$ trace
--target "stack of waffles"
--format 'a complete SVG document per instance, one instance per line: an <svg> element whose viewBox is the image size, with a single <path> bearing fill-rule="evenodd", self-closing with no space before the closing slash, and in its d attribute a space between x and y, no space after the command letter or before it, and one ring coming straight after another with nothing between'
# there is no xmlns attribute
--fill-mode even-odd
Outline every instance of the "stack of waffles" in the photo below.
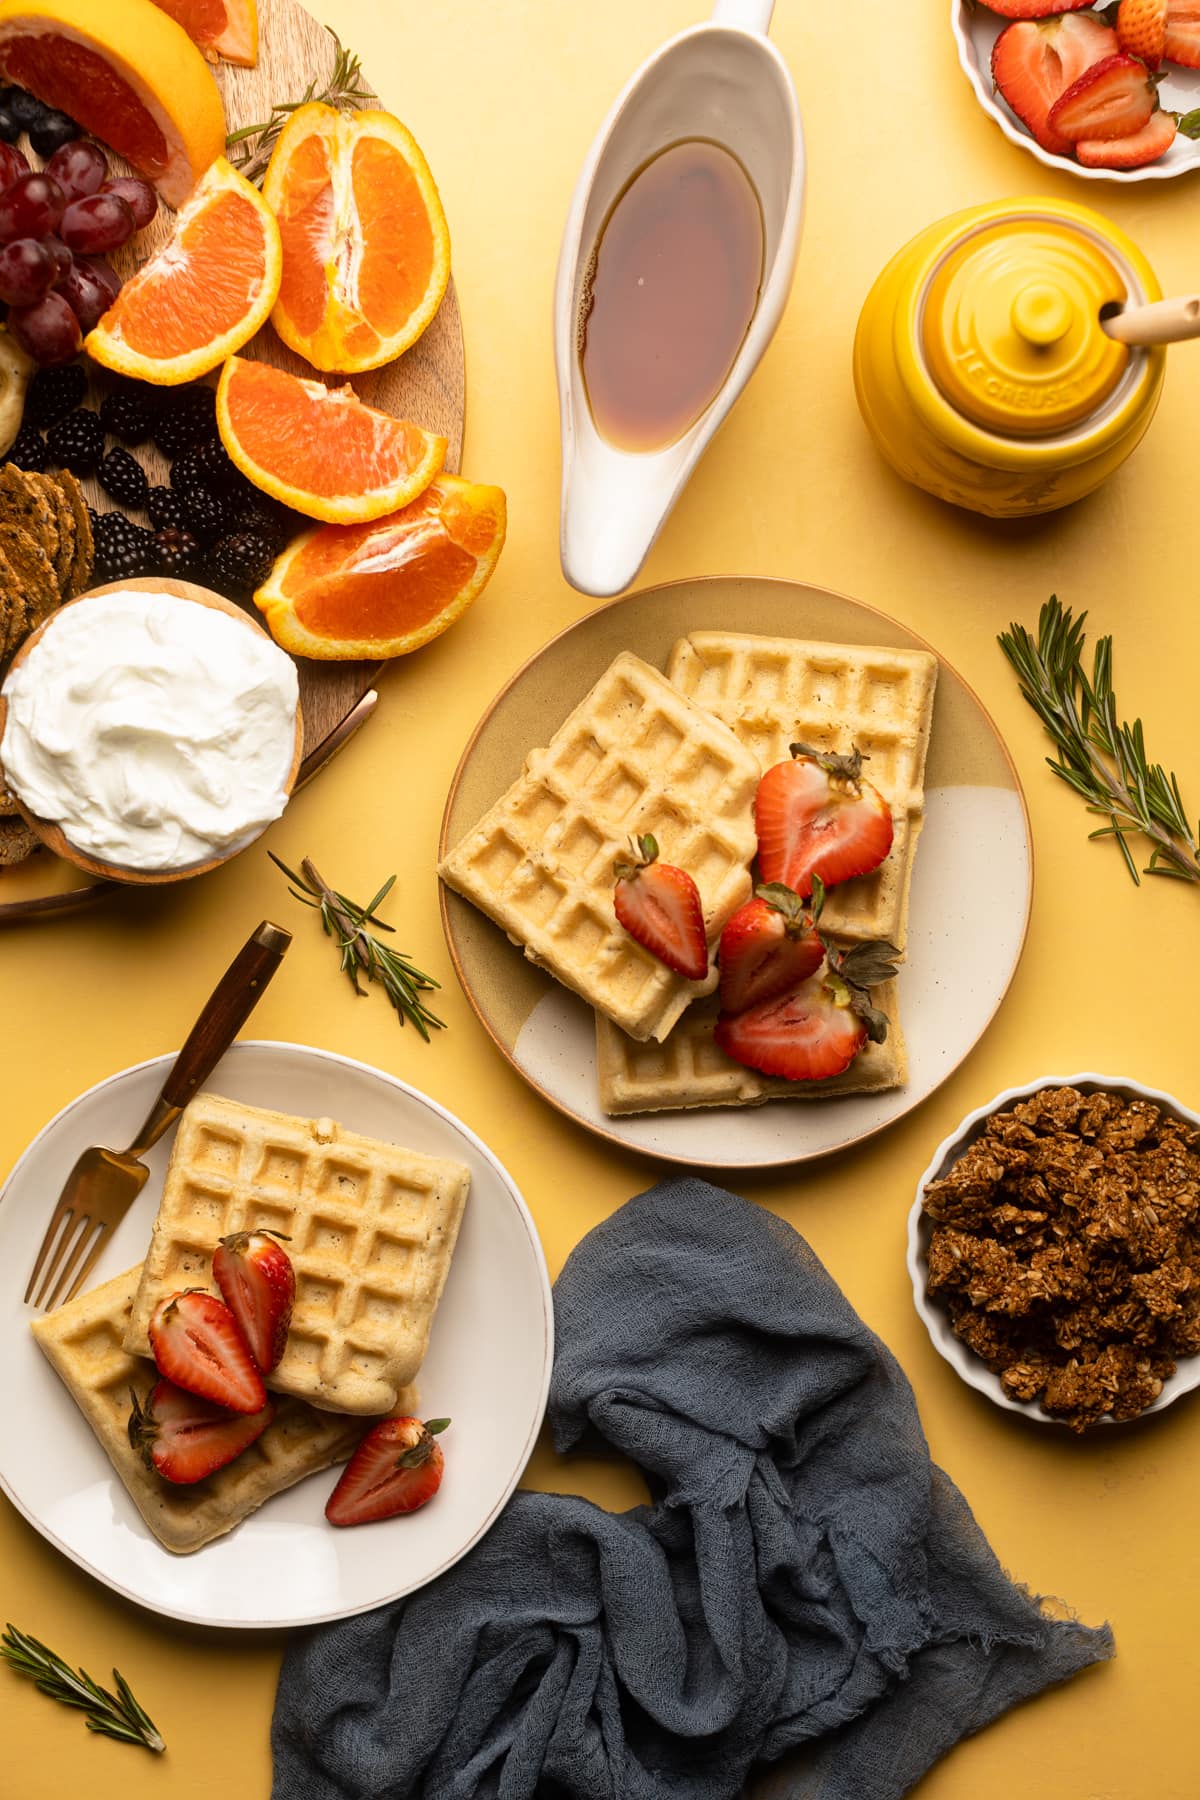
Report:
<svg viewBox="0 0 1200 1800"><path fill-rule="evenodd" d="M372 1419L417 1406L414 1386L450 1264L470 1183L467 1167L349 1132L331 1120L300 1119L203 1093L182 1116L145 1263L82 1295L31 1326L39 1345L71 1393L153 1532L170 1551L188 1553L227 1531L268 1498L350 1454ZM210 1263L219 1239L231 1232L266 1228L284 1236L296 1274L296 1298L285 1356L265 1380L281 1399L268 1430L233 1462L195 1485L174 1487L148 1468L127 1441L131 1389L142 1399L155 1380L147 1327L158 1300L189 1286L213 1289Z"/></svg>
<svg viewBox="0 0 1200 1800"><path fill-rule="evenodd" d="M675 644L664 675L628 653L619 657L544 748L530 753L521 777L442 862L442 878L497 922L526 953L595 1008L600 1104L611 1115L880 1091L904 1085L907 1063L893 981L876 990L872 1000L890 1018L887 1040L866 1047L844 1074L825 1082L790 1082L760 1075L725 1056L714 1043L716 969L700 984L675 976L623 932L613 911L614 862L633 836L655 835L667 860L685 869L698 883L711 954L727 921L752 892L750 865L757 848L752 805L761 773L787 758L793 741L834 752L861 749L869 779L891 803L895 841L880 869L830 890L821 926L842 944L885 938L904 951L913 858L924 812L924 774L938 663L930 652L697 631Z"/></svg>

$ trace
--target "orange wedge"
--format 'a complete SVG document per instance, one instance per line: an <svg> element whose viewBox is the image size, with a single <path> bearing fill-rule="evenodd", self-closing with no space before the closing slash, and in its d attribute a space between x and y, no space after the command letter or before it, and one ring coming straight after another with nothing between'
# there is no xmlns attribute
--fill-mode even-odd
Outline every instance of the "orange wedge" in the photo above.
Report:
<svg viewBox="0 0 1200 1800"><path fill-rule="evenodd" d="M153 0L157 5L180 25L210 61L222 60L242 66L254 66L257 60L258 46L258 24L255 0Z"/></svg>
<svg viewBox="0 0 1200 1800"><path fill-rule="evenodd" d="M267 320L278 290L281 258L277 226L260 193L222 157L216 160L178 216L175 235L129 280L84 343L89 356L106 367L160 386L191 381L217 366L252 337Z"/></svg>
<svg viewBox="0 0 1200 1800"><path fill-rule="evenodd" d="M39 4L5 0L0 5L0 76L66 113L121 155L154 185L168 205L180 207L210 164L225 148L225 119L220 95L203 56L182 28L151 0L46 0Z"/></svg>
<svg viewBox="0 0 1200 1800"><path fill-rule="evenodd" d="M334 390L317 381L300 379L263 363L232 357L223 371L217 393L217 426L231 459L248 479L278 500L311 517L335 523L350 524L375 519L407 505L435 478L444 463L447 440L364 404L349 385Z"/></svg>
<svg viewBox="0 0 1200 1800"><path fill-rule="evenodd" d="M450 275L450 244L446 220L429 166L410 132L394 117L378 110L343 114L319 102L300 107L280 134L262 188L279 221L283 248L283 278L272 324L285 342L319 370L352 373L374 368L398 356L424 332L440 306Z"/></svg>
<svg viewBox="0 0 1200 1800"><path fill-rule="evenodd" d="M502 490L442 473L413 503L383 519L353 527L325 525L303 534L280 557L254 599L276 641L289 652L318 660L385 659L407 654L441 634L463 614L489 581L505 541L506 500Z"/></svg>

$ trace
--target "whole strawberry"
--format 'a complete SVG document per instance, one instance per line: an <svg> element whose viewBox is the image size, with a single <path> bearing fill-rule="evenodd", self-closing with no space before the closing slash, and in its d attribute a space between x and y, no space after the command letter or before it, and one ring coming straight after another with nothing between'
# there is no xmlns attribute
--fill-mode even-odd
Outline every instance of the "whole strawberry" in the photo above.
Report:
<svg viewBox="0 0 1200 1800"><path fill-rule="evenodd" d="M339 1527L378 1521L415 1510L430 1500L441 1484L444 1465L443 1453L435 1438L451 1424L449 1418L423 1422L411 1416L385 1418L366 1434L346 1466L325 1507L326 1520Z"/></svg>
<svg viewBox="0 0 1200 1800"><path fill-rule="evenodd" d="M258 1414L267 1402L264 1384L232 1311L221 1301L203 1290L191 1289L164 1298L153 1311L148 1329L152 1352L159 1372L184 1390L242 1414Z"/></svg>
<svg viewBox="0 0 1200 1800"><path fill-rule="evenodd" d="M227 1465L260 1437L274 1417L274 1404L269 1400L259 1412L250 1415L229 1411L162 1378L143 1400L131 1391L132 1410L128 1425L129 1442L149 1467L174 1484L193 1484Z"/></svg>
<svg viewBox="0 0 1200 1800"><path fill-rule="evenodd" d="M705 925L699 892L692 876L678 867L658 861L659 847L652 834L633 839L633 857L619 859L615 865L614 909L619 923L639 942L671 970L691 980L701 980L708 974L709 962Z"/></svg>
<svg viewBox="0 0 1200 1800"><path fill-rule="evenodd" d="M235 1318L260 1373L265 1375L277 1366L284 1353L294 1302L296 1285L294 1268L282 1243L289 1241L284 1235L263 1229L250 1232L238 1232L221 1238L213 1257L213 1276L225 1302Z"/></svg>
<svg viewBox="0 0 1200 1800"><path fill-rule="evenodd" d="M1120 0L1115 21L1119 47L1124 54L1141 59L1150 70L1158 70L1165 55L1168 23L1168 0Z"/></svg>

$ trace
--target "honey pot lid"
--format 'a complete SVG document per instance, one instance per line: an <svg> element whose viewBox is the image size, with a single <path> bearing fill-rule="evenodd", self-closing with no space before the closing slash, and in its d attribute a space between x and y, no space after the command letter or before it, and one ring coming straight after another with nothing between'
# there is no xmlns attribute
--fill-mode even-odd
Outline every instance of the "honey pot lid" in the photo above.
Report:
<svg viewBox="0 0 1200 1800"><path fill-rule="evenodd" d="M1106 336L1099 321L1102 306L1127 299L1127 284L1098 239L1073 226L1046 217L1007 220L968 237L944 259L931 278L924 302L923 345L928 368L944 396L960 413L981 427L1013 436L1050 435L1085 420L1112 393L1128 363L1129 349Z"/></svg>

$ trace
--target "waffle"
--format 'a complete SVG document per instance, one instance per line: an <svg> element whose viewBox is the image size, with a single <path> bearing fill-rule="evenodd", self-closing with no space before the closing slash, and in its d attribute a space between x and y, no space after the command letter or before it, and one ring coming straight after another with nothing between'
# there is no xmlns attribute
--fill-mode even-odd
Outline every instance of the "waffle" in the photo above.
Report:
<svg viewBox="0 0 1200 1800"><path fill-rule="evenodd" d="M912 863L923 818L923 782L937 672L937 659L931 652L771 638L699 630L675 643L667 673L681 692L728 724L764 770L788 759L790 743L800 741L822 750L847 753L855 744L870 761L865 775L891 803L895 835L891 852L876 871L829 889L822 924L832 933L853 941L884 939L904 950Z"/></svg>
<svg viewBox="0 0 1200 1800"><path fill-rule="evenodd" d="M154 1365L128 1354L122 1342L142 1269L138 1266L75 1298L50 1315L32 1321L35 1340L77 1403L151 1531L169 1551L186 1555L228 1531L271 1496L349 1456L363 1432L363 1420L320 1411L289 1397L278 1402L275 1419L259 1439L223 1469L195 1485L173 1486L149 1469L127 1440L131 1387L142 1397L158 1378Z"/></svg>
<svg viewBox="0 0 1200 1800"><path fill-rule="evenodd" d="M161 1298L188 1287L214 1288L210 1259L221 1235L263 1227L284 1235L296 1275L296 1298L286 1350L266 1385L332 1411L369 1415L393 1411L399 1390L413 1380L425 1355L432 1321L447 1275L469 1186L468 1168L351 1133L331 1120L302 1119L246 1106L207 1092L191 1102L180 1122L151 1241L124 1345L133 1355L149 1354L148 1321Z"/></svg>
<svg viewBox="0 0 1200 1800"><path fill-rule="evenodd" d="M759 767L724 725L680 695L660 673L628 652L619 656L545 747L529 754L521 777L441 863L441 877L499 924L527 955L636 1039L663 1038L693 998L715 986L715 969L703 982L689 982L668 969L617 925L613 908L614 860L629 849L630 836L650 833L658 840L663 860L686 869L698 883L710 946L751 889L749 865L757 847L752 812Z"/></svg>
<svg viewBox="0 0 1200 1800"><path fill-rule="evenodd" d="M896 1005L896 982L888 981L872 992L872 1002L889 1017L889 1030L884 1044L867 1043L845 1073L819 1082L792 1082L760 1074L727 1057L712 1039L720 1004L715 996L690 1008L662 1044L637 1043L597 1014L597 1064L601 1104L605 1114L619 1115L715 1106L754 1105L777 1099L813 1101L839 1095L874 1093L903 1086L907 1078L907 1057Z"/></svg>

